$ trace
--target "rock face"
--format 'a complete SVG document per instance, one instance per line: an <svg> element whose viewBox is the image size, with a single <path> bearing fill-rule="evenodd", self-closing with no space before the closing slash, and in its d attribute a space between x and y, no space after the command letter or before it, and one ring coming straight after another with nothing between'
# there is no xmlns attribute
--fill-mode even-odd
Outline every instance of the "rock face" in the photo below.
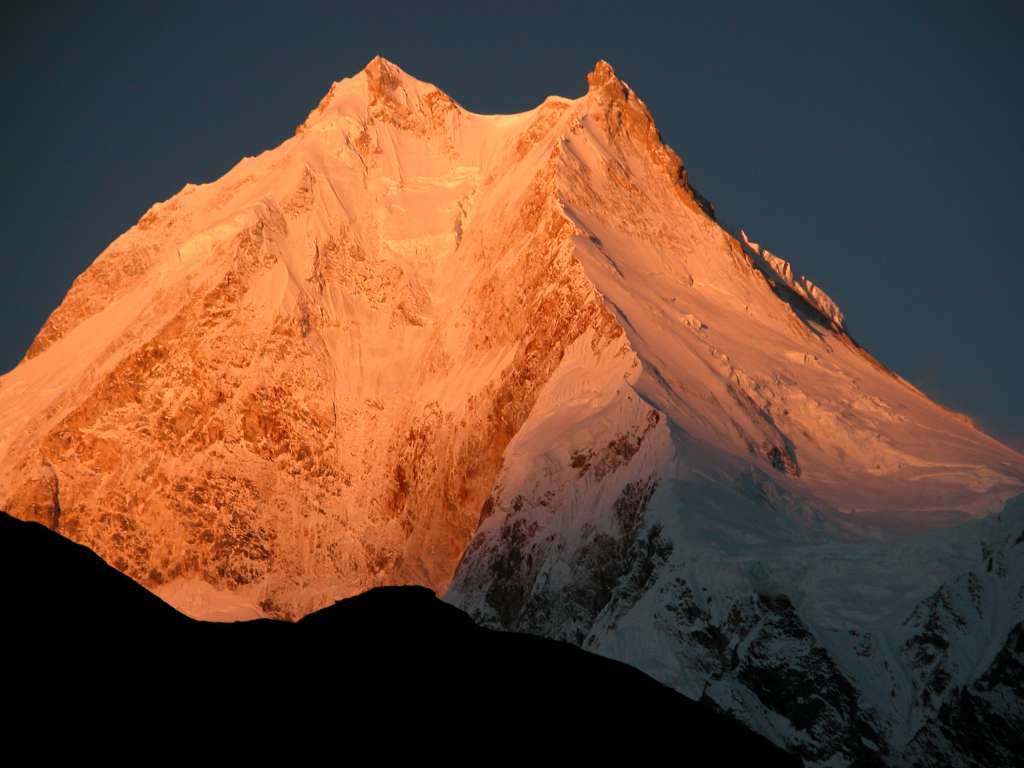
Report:
<svg viewBox="0 0 1024 768"><path fill-rule="evenodd" d="M1024 458L925 397L857 346L835 301L786 261L721 227L635 92L600 61L580 99L549 98L529 113L485 116L468 112L443 93L378 57L359 74L335 84L290 140L203 186L188 185L116 240L74 284L19 366L0 380L0 505L85 544L184 611L210 619L260 615L294 618L378 584L424 583L486 624L564 639L636 665L693 698L706 697L813 763L890 762L939 742L926 728L955 719L1021 618L1021 548L1007 544L1024 484Z"/></svg>
<svg viewBox="0 0 1024 768"><path fill-rule="evenodd" d="M553 189L559 154L555 137L572 117L571 101L550 100L533 112L505 119L470 115L437 90L377 58L360 75L337 84L292 140L257 158L247 159L213 185L188 186L115 241L79 279L43 329L20 367L2 381L2 494L15 515L43 522L90 546L118 567L188 610L202 614L229 592L233 608L297 617L335 599L382 583L420 583L443 591L476 525L506 444L526 419L539 391L572 341L585 335L597 354L622 341L622 332L574 257L576 229L561 211Z"/></svg>
<svg viewBox="0 0 1024 768"><path fill-rule="evenodd" d="M1024 753L1024 681L1024 624L1018 624L1011 633L990 668L970 686L956 691L942 706L937 717L927 723L915 736L902 757L909 764L928 766L969 766L1014 765Z"/></svg>

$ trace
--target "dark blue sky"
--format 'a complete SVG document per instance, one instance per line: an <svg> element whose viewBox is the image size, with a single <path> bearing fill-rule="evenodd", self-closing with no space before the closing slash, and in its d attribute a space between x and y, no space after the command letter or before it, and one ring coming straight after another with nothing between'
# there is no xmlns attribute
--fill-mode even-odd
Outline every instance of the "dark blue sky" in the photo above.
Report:
<svg viewBox="0 0 1024 768"><path fill-rule="evenodd" d="M942 403L971 414L986 429L1024 449L1022 314L1024 267L1018 245L1024 171L1024 6L1019 3L778 3L748 2L582 3L448 3L439 11L420 3L233 3L102 4L8 4L0 13L0 85L4 108L0 220L6 247L0 263L0 371L13 367L75 276L151 205L191 182L212 181L236 162L287 139L333 81L354 73L378 52L476 112L512 112L534 107L548 94L581 95L594 60L605 57L649 105L666 141L685 159L693 183L716 204L722 219L790 261L840 302L855 337L881 359Z"/></svg>

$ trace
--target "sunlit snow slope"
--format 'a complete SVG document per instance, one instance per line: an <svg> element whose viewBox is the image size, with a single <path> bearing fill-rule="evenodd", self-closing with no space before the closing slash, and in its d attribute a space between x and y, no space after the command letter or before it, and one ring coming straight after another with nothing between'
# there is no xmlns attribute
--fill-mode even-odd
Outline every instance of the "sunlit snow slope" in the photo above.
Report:
<svg viewBox="0 0 1024 768"><path fill-rule="evenodd" d="M16 369L0 379L0 503L18 517L39 520L84 544L188 613L202 617L297 616L379 584L425 583L487 623L564 638L631 662L694 697L703 694L813 762L897 759L957 686L969 685L987 669L1022 616L1021 556L1012 545L1012 513L989 518L1024 489L1024 459L891 373L852 340L839 307L817 286L743 234L725 232L659 135L643 101L602 61L588 77L588 93L575 100L553 97L522 115L477 115L379 57L356 76L337 82L292 138L205 185L187 185L114 241L76 281ZM929 621L928 602L977 567L982 587L947 601L960 618ZM978 595L982 629L964 634L963 604ZM1003 554L1002 572L975 563L985 546ZM920 650L941 624L936 651Z"/></svg>

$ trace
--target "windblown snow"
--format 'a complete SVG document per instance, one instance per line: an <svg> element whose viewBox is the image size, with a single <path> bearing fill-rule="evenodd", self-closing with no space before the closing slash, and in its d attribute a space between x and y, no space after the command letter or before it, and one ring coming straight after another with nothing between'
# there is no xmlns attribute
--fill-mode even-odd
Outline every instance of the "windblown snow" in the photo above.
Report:
<svg viewBox="0 0 1024 768"><path fill-rule="evenodd" d="M1024 617L1023 519L1024 459L892 373L853 341L840 308L821 288L759 244L725 231L660 136L644 103L601 61L579 99L552 97L521 115L478 115L379 56L360 73L336 83L290 139L205 185L189 184L115 240L76 281L16 369L0 378L0 500L13 515L42 521L93 550L185 611L199 617L298 616L376 585L425 583L487 624L562 638L631 663L695 698L704 695L815 764L895 763L928 746L918 735L956 691L982 678Z"/></svg>

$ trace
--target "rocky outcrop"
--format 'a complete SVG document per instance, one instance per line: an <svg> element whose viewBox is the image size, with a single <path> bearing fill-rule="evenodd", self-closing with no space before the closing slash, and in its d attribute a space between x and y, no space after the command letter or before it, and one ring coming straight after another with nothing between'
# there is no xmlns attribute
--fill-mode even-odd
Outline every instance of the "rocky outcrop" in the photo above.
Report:
<svg viewBox="0 0 1024 768"><path fill-rule="evenodd" d="M938 768L938 766L974 767L1016 764L1024 752L1024 625L1018 624L1012 631L990 667L976 682L955 692L941 707L936 717L928 722L915 736L904 752L903 759L908 764Z"/></svg>

